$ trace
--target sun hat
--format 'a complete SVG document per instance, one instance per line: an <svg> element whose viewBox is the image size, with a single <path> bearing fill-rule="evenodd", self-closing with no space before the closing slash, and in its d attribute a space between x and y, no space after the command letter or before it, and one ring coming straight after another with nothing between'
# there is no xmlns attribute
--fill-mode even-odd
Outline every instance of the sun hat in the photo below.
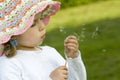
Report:
<svg viewBox="0 0 120 80"><path fill-rule="evenodd" d="M23 33L33 24L34 18L35 15L40 12L42 13L41 18L42 18L45 25L47 25L49 21L51 15L54 15L60 8L60 2L49 0L0 0L0 54L1 56L4 48L4 43L8 42L10 40L11 36L16 35L22 34Z"/></svg>

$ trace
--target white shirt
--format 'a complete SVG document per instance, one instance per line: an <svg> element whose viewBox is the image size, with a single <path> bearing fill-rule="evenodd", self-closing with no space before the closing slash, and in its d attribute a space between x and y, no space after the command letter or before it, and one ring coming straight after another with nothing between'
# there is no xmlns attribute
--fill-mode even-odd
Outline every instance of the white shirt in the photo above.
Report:
<svg viewBox="0 0 120 80"><path fill-rule="evenodd" d="M17 55L11 58L7 58L7 57L3 55L4 56L0 57L0 80L52 80L49 76L51 72L60 66L61 66L65 65L65 61L63 57L53 48L46 46L41 48L43 49L42 50L36 51L31 51L17 50ZM83 63L81 57L81 55L77 56L79 57L73 59L71 58L67 58L68 66L68 80L86 80L86 71Z"/></svg>

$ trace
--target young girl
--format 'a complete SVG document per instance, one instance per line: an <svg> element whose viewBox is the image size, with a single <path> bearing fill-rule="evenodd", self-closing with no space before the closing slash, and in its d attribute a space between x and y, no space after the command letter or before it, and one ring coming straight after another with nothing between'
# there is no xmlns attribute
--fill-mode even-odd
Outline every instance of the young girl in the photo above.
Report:
<svg viewBox="0 0 120 80"><path fill-rule="evenodd" d="M66 38L64 42L66 56L67 60L65 61L61 55L53 48L48 46L38 46L41 44L45 37L46 29L46 25L48 24L50 16L55 14L59 9L60 7L60 3L55 1L47 0L0 0L0 52L1 50L0 56L1 54L0 61L0 80L86 80L86 71L84 65L82 61L80 52L78 50L78 42L76 37L71 35Z"/></svg>

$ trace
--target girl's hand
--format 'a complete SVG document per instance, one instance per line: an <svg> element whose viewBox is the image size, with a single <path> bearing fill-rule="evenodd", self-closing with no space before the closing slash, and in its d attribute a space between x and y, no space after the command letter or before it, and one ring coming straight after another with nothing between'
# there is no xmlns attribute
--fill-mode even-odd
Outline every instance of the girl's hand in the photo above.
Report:
<svg viewBox="0 0 120 80"><path fill-rule="evenodd" d="M68 78L67 74L67 70L66 66L61 66L59 67L53 71L50 75L50 76L52 79L53 80L67 80L67 76Z"/></svg>
<svg viewBox="0 0 120 80"><path fill-rule="evenodd" d="M69 36L65 39L64 43L65 49L66 54L68 58L76 58L78 55L78 48L79 46L77 38L74 36Z"/></svg>

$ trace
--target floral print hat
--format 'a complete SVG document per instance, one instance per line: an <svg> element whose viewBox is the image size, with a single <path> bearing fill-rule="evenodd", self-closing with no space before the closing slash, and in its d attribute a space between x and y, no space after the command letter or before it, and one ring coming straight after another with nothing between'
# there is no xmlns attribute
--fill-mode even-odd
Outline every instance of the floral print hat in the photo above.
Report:
<svg viewBox="0 0 120 80"><path fill-rule="evenodd" d="M1 57L4 47L4 43L8 42L10 40L11 36L16 35L18 35L24 33L33 23L34 17L37 13L41 12L42 13L41 18L43 18L43 20L46 26L48 24L50 16L55 14L60 8L60 2L49 0L0 0L0 55Z"/></svg>

